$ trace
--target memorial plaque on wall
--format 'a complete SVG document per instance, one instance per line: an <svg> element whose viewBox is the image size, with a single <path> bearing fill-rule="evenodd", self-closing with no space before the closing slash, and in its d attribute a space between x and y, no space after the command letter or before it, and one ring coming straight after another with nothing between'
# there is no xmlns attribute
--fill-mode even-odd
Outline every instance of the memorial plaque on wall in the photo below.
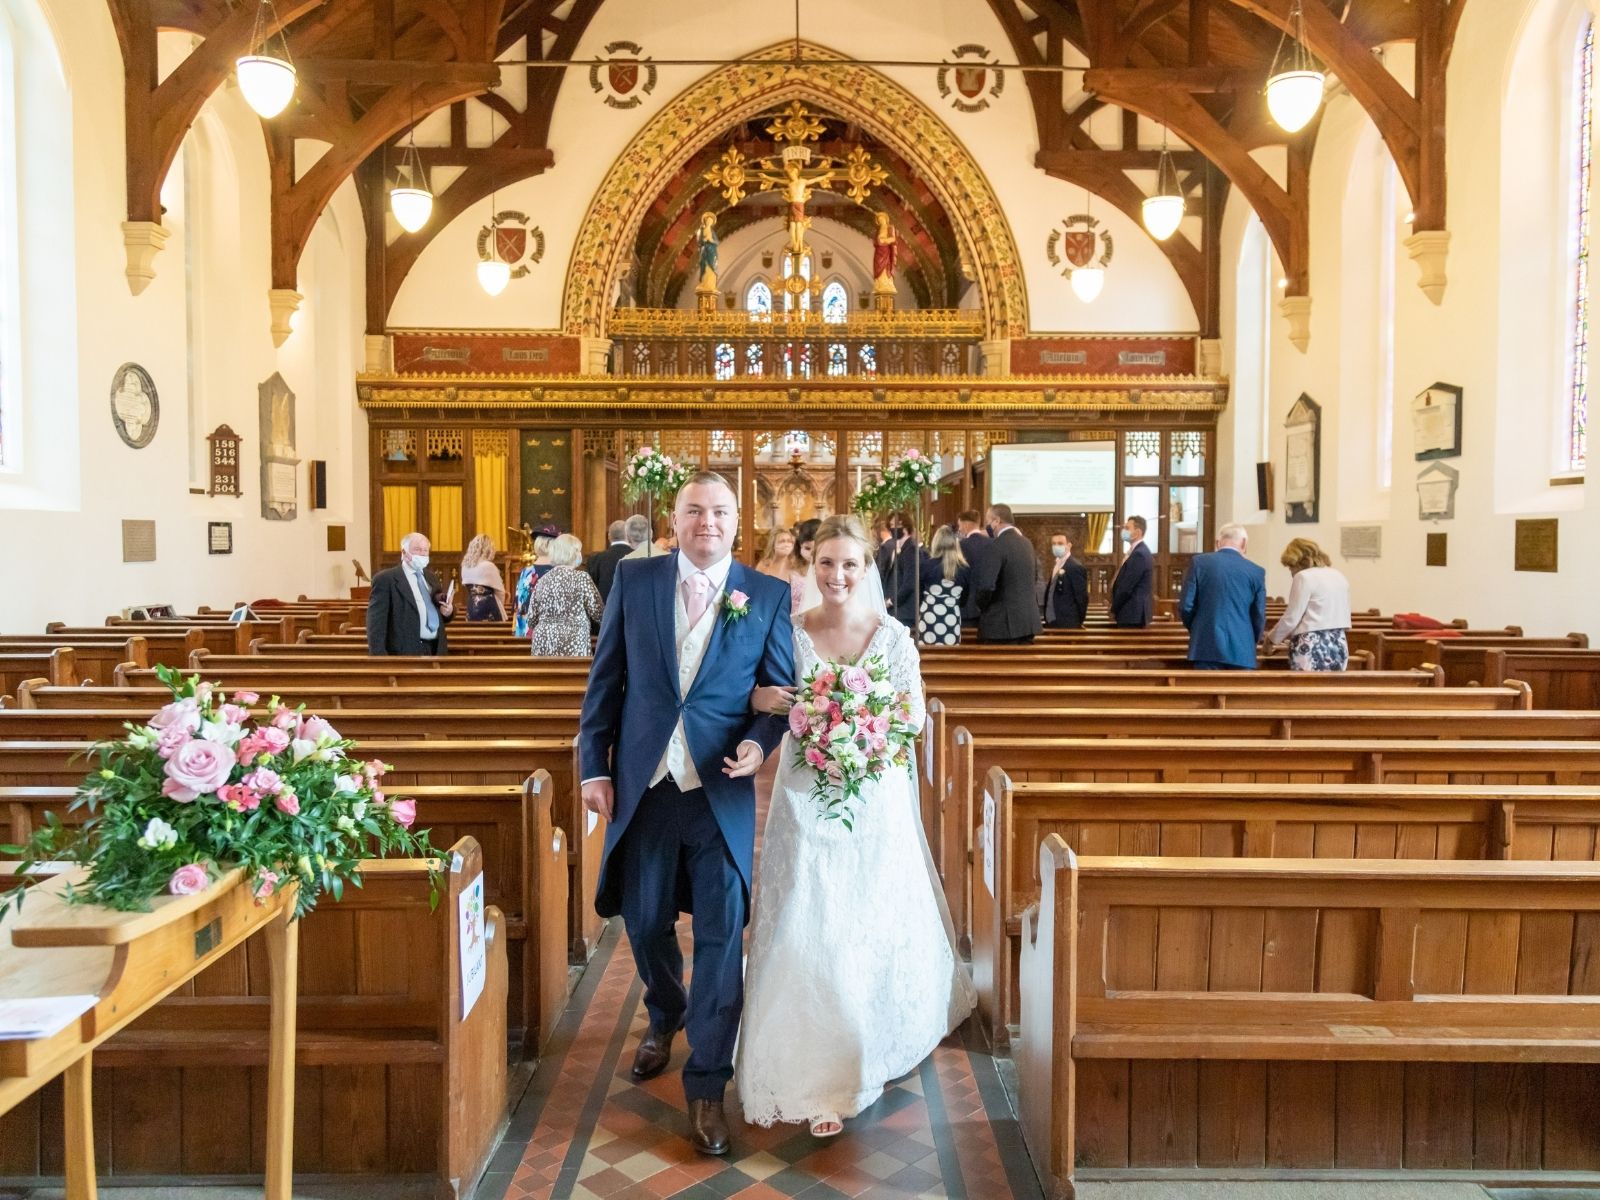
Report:
<svg viewBox="0 0 1600 1200"><path fill-rule="evenodd" d="M1519 571L1555 572L1558 568L1558 522L1556 518L1517 520L1515 524L1515 551L1514 568Z"/></svg>
<svg viewBox="0 0 1600 1200"><path fill-rule="evenodd" d="M552 524L563 530L572 530L571 463L571 446L569 435L563 430L521 430L521 520L529 529Z"/></svg>
<svg viewBox="0 0 1600 1200"><path fill-rule="evenodd" d="M1447 566L1447 545L1448 535L1444 533L1427 533L1426 538L1426 557L1425 561L1427 566Z"/></svg>
<svg viewBox="0 0 1600 1200"><path fill-rule="evenodd" d="M208 553L213 555L226 554L231 554L233 549L232 532L232 524L228 522L209 522L208 527Z"/></svg>
<svg viewBox="0 0 1600 1200"><path fill-rule="evenodd" d="M122 520L122 545L124 562L153 562L156 558L156 535L155 520Z"/></svg>
<svg viewBox="0 0 1600 1200"><path fill-rule="evenodd" d="M1377 525L1365 526L1340 526L1340 553L1346 559L1377 559L1381 557L1381 543L1382 527Z"/></svg>

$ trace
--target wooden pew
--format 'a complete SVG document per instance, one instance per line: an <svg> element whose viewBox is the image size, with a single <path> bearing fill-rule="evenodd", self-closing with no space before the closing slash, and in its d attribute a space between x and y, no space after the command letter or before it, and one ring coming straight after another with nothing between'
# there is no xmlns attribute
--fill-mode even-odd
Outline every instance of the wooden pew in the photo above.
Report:
<svg viewBox="0 0 1600 1200"><path fill-rule="evenodd" d="M1149 783L1395 783L1514 786L1600 785L1600 742L1578 740L1555 742L1504 740L1325 740L1108 738L974 737L964 728L955 729L945 804L967 835L964 855L959 844L947 846L944 858L946 897L959 930L971 930L967 906L972 889L970 873L976 858L972 835L982 811L979 783L997 766L1018 782Z"/></svg>
<svg viewBox="0 0 1600 1200"><path fill-rule="evenodd" d="M125 637L137 634L143 636L177 636L187 639L191 631L198 634L200 647L219 653L242 654L247 652L251 640L267 636L270 630L261 623L246 621L235 624L226 622L186 622L182 621L124 622L118 619L103 626L69 626L59 622L47 623L45 631L46 637L67 639L98 634Z"/></svg>
<svg viewBox="0 0 1600 1200"><path fill-rule="evenodd" d="M0 636L0 652L10 652L14 649L35 652L64 645L80 652L80 667L83 650L98 650L105 657L121 649L125 657L111 660L102 670L89 672L100 683L110 685L113 681L113 668L120 661L133 661L149 667L161 665L177 668L186 667L192 652L203 645L202 635L195 629L170 634L151 632L127 634L111 629L92 634L40 634ZM122 649L136 644L143 645L142 653Z"/></svg>
<svg viewBox="0 0 1600 1200"><path fill-rule="evenodd" d="M1446 655L1457 649L1481 650L1500 648L1518 651L1536 651L1582 649L1587 647L1587 635L1575 634L1553 638L1529 638L1517 636L1464 634L1457 638L1431 638L1424 635L1394 634L1378 634L1377 662L1389 669L1401 669L1436 663L1443 665ZM1446 667L1446 680L1459 686L1474 681L1457 673L1453 679L1451 670Z"/></svg>
<svg viewBox="0 0 1600 1200"><path fill-rule="evenodd" d="M542 682L476 685L454 681L437 687L409 686L404 691L404 709L426 711L516 708L535 712L544 709L573 709L582 705L587 679L572 678L549 683ZM41 681L22 684L15 702L18 709L123 709L148 716L171 698L164 686L146 686L72 689L46 686ZM346 709L368 710L397 703L395 688L367 683L347 686L335 680L317 687L282 689L286 702L306 704L308 710L325 714ZM273 692L270 680L260 693L264 698Z"/></svg>
<svg viewBox="0 0 1600 1200"><path fill-rule="evenodd" d="M1532 686L1535 707L1554 709L1600 709L1600 650L1537 650L1507 647L1486 649L1446 646L1443 657L1446 669L1482 683L1491 684L1514 674Z"/></svg>
<svg viewBox="0 0 1600 1200"><path fill-rule="evenodd" d="M1017 783L996 767L985 782L980 823L974 834L976 860L972 874L972 958L982 1017L996 1046L1005 1046L1018 1015L1015 985L1023 910L1038 899L1037 850L1047 836L1057 834L1078 854L1099 855L1458 860L1594 860L1600 853L1600 793L1591 788L1327 784L1219 784Z"/></svg>
<svg viewBox="0 0 1600 1200"><path fill-rule="evenodd" d="M423 785L520 785L539 770L549 773L553 788L553 820L566 834L569 870L569 923L573 961L585 962L596 946L605 924L592 910L605 834L602 826L581 807L574 766L575 752L572 738L479 740L462 738L433 740L405 737L365 738L358 751L363 757L379 759L393 766L384 780L386 790L402 793ZM95 764L85 757L92 747L87 741L0 741L0 787L76 787ZM404 710L395 710L390 727L407 719Z"/></svg>
<svg viewBox="0 0 1600 1200"><path fill-rule="evenodd" d="M339 709L337 725L339 732L358 741L395 736L401 733L427 740L468 737L489 738L571 738L577 735L579 708L424 709L409 704L403 709ZM0 709L0 740L44 740L97 741L121 736L124 724L139 715L124 707L82 709L62 708Z"/></svg>
<svg viewBox="0 0 1600 1200"><path fill-rule="evenodd" d="M1160 1167L1181 1178L1389 1177L1402 1171L1460 1171L1458 1178L1529 1184L1550 1171L1563 1184L1600 1181L1600 1141L1593 1121L1600 1097L1600 864L1077 857L1053 834L1040 849L1041 900L1023 920L1022 1033L1016 1057L1023 1133L1050 1196L1072 1197L1078 1179L1117 1179Z"/></svg>
<svg viewBox="0 0 1600 1200"><path fill-rule="evenodd" d="M147 668L153 665L146 640L142 636L106 641L56 640L41 637L27 640L0 639L0 655L47 655L58 649L70 650L73 656L74 672L79 682L85 685L114 683L116 669L120 666Z"/></svg>
<svg viewBox="0 0 1600 1200"><path fill-rule="evenodd" d="M361 888L347 888L340 902L326 896L300 929L295 1169L307 1174L432 1175L440 1195L466 1195L487 1164L507 1108L505 1044L506 944L504 919L497 908L486 906L487 982L471 1012L461 1012L459 894L483 868L480 848L468 837L451 847L462 868L441 876L442 902L432 911L426 862L384 859L363 864ZM99 1124L106 1136L98 1161L102 1175L245 1175L262 1170L266 1024L266 954L249 943L225 956L95 1051L95 1099L112 1117ZM60 1121L50 1115L60 1102L54 1085L0 1119L0 1172L12 1176L50 1175L61 1158Z"/></svg>
<svg viewBox="0 0 1600 1200"><path fill-rule="evenodd" d="M78 683L74 651L63 646L35 652L13 653L0 650L0 704L9 705L25 682L30 680L41 679L56 687L75 687Z"/></svg>
<svg viewBox="0 0 1600 1200"><path fill-rule="evenodd" d="M501 909L506 921L509 973L509 1027L513 1044L528 1058L534 1057L548 1040L565 1002L573 936L569 928L569 861L566 833L552 824L553 783L547 771L539 770L521 784L433 785L405 786L404 794L417 802L417 828L429 830L434 845L447 845L462 837L471 837L481 848L486 880L485 901ZM45 812L53 812L70 824L86 816L84 810L69 811L76 788L64 786L18 787L0 787L0 842L22 843L43 824Z"/></svg>

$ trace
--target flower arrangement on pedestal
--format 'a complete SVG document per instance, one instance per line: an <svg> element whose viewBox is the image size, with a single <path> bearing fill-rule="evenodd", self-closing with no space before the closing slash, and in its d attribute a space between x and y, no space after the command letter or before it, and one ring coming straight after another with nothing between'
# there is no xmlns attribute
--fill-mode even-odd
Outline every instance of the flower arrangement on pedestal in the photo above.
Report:
<svg viewBox="0 0 1600 1200"><path fill-rule="evenodd" d="M920 506L921 498L928 493L937 496L943 490L939 480L941 472L939 458L925 455L918 449L912 448L891 461L876 480L863 485L858 491L852 506L859 513L868 516L903 508Z"/></svg>
<svg viewBox="0 0 1600 1200"><path fill-rule="evenodd" d="M101 764L83 782L68 812L87 812L82 824L67 824L53 812L25 846L0 847L0 851L21 858L20 875L42 861L72 861L88 867L87 880L71 892L71 900L127 911L147 910L155 896L199 893L226 869L243 868L258 902L284 887L295 886L294 916L305 916L325 892L341 899L346 882L358 883L361 860L392 855L440 859L424 831L413 832L415 801L387 796L380 785L386 764L354 758L355 745L323 719L271 697L259 719L251 711L261 698L251 691L225 692L165 667L157 670L174 698L144 724L127 723L125 737L96 744L89 753ZM0 898L0 911L24 901L21 887Z"/></svg>
<svg viewBox="0 0 1600 1200"><path fill-rule="evenodd" d="M624 466L621 479L621 489L624 500L630 504L647 495L653 498L653 507L661 516L670 511L677 493L694 472L688 465L675 463L670 456L664 455L647 445L636 451Z"/></svg>

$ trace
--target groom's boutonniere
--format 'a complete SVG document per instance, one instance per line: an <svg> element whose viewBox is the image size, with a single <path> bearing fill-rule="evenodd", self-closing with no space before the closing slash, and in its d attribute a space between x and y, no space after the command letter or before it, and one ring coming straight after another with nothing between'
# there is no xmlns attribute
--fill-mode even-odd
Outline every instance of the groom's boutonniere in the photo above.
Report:
<svg viewBox="0 0 1600 1200"><path fill-rule="evenodd" d="M739 590L734 590L727 595L724 607L724 620L730 624L749 615L750 609L749 597L743 592Z"/></svg>

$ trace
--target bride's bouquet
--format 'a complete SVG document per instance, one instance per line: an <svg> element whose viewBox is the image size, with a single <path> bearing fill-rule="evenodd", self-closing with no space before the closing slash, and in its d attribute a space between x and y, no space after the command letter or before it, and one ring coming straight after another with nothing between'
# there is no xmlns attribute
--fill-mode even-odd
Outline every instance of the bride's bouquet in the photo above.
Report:
<svg viewBox="0 0 1600 1200"><path fill-rule="evenodd" d="M839 820L850 830L864 784L908 763L917 730L911 725L909 699L893 687L885 660L875 654L856 666L819 662L807 675L788 714L789 730L796 743L796 766L809 766L815 772L812 794L824 820Z"/></svg>

